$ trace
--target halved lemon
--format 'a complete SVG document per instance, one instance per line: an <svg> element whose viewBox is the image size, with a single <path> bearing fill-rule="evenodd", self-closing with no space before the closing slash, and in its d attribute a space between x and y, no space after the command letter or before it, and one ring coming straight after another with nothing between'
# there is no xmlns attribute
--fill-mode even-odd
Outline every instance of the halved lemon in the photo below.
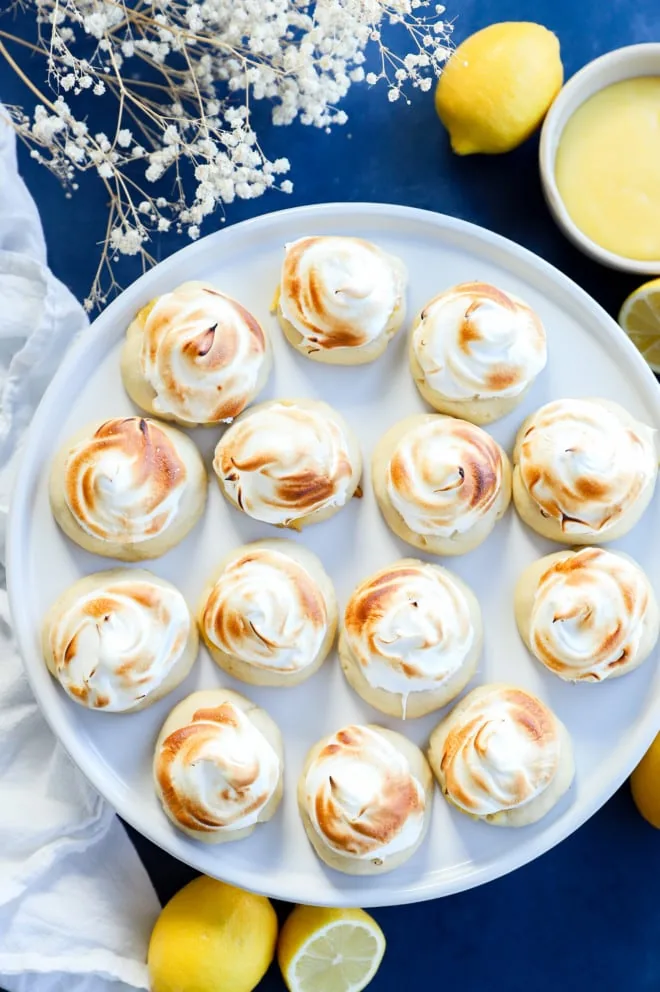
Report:
<svg viewBox="0 0 660 992"><path fill-rule="evenodd" d="M386 946L384 935L375 920L362 910L299 906L294 909L282 928L278 945L278 960L287 988L292 992L361 992L373 978L381 962Z"/></svg>
<svg viewBox="0 0 660 992"><path fill-rule="evenodd" d="M621 308L618 319L620 325L648 363L654 372L660 372L660 277L644 284L628 296Z"/></svg>

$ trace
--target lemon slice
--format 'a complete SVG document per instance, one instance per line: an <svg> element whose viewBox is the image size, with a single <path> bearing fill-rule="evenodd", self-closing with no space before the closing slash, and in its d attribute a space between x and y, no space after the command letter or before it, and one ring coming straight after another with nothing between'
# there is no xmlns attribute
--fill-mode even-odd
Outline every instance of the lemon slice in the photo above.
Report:
<svg viewBox="0 0 660 992"><path fill-rule="evenodd" d="M618 319L620 325L648 363L654 372L660 372L660 279L654 279L644 284L628 296L620 311Z"/></svg>
<svg viewBox="0 0 660 992"><path fill-rule="evenodd" d="M278 948L278 961L289 992L359 992L367 986L377 971L385 950L385 939L379 925L361 909L334 909L318 907L297 906L282 927Z"/></svg>

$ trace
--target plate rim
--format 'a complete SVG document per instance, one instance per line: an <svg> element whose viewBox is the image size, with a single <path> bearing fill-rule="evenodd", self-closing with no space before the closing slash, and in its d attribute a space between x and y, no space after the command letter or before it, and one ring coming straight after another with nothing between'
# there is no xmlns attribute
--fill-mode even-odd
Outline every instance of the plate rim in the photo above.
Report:
<svg viewBox="0 0 660 992"><path fill-rule="evenodd" d="M66 377L88 347L90 331L111 335L115 313L125 305L127 295L136 300L147 287L176 266L178 260L212 252L214 244L240 230L247 233L278 221L309 219L310 223L340 213L356 214L356 222L377 218L425 224L442 232L453 231L517 259L558 288L564 288L575 303L590 310L605 335L628 356L645 388L645 401L655 409L656 421L660 427L660 388L649 367L606 310L566 274L530 250L482 226L435 211L397 204L339 201L274 210L215 231L173 253L129 285L75 339L42 396L24 438L10 498L7 528L6 565L8 598L17 646L31 688L44 718L74 764L108 804L130 826L162 850L196 870L277 899L295 902L301 901L301 892L294 882L272 888L254 872L247 877L244 869L225 866L219 858L216 871L200 867L189 846L195 842L169 831L159 838L133 816L129 803L117 797L113 783L104 776L92 754L82 749L74 723L42 701L32 669L34 665L25 659L33 654L32 627L20 608L19 597L27 582L21 581L21 536L31 493L30 482L40 475L29 456L33 438L40 430L59 391L58 381ZM591 801L574 804L539 838L528 838L483 866L472 866L437 881L424 874L402 888L393 884L396 873L388 877L389 887L369 890L368 880L352 888L334 890L336 897L331 905L372 907L420 902L473 888L514 871L552 849L581 827L621 786L656 734L651 713L627 734L625 741L617 750L617 771L608 778L607 788L591 797ZM309 904L330 904L310 891L303 894L302 900Z"/></svg>

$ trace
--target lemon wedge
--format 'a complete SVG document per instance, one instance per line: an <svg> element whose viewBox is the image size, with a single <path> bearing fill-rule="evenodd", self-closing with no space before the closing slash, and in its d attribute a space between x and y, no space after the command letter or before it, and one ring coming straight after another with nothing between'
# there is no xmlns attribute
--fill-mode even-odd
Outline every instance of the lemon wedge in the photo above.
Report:
<svg viewBox="0 0 660 992"><path fill-rule="evenodd" d="M620 325L648 363L654 372L660 372L660 277L644 284L628 296L621 308L618 319Z"/></svg>
<svg viewBox="0 0 660 992"><path fill-rule="evenodd" d="M281 930L278 948L278 961L289 992L361 992L373 978L381 962L386 946L383 933L374 919L361 909L336 909L317 907L299 906L294 909Z"/></svg>

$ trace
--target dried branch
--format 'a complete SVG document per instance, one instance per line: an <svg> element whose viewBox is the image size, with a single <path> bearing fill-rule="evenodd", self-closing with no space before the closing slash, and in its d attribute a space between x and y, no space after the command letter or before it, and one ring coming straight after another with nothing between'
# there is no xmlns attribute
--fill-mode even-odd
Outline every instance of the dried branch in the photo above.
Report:
<svg viewBox="0 0 660 992"><path fill-rule="evenodd" d="M64 0L14 0L9 9L35 14L35 37L33 42L0 29L0 55L19 76L37 102L31 114L15 107L6 108L17 134L31 149L31 154L62 182L70 196L77 188L77 173L95 172L108 194L108 218L98 269L86 303L88 309L101 305L118 289L112 266L121 255L139 255L144 268L154 263L147 247L154 232L184 231L195 240L206 217L235 199L257 197L270 188L292 191L287 158L272 161L264 154L250 120L254 101L270 100L274 124L301 123L327 128L348 120L339 106L352 83L386 84L389 100L397 100L407 86L429 90L449 51L450 26L442 19L444 8L425 0L231 0ZM112 103L113 135L94 131L86 99L89 94ZM43 56L43 86L21 66L20 51ZM408 54L398 55L385 44L382 31L402 31ZM171 182L169 198L150 194L146 189L167 177ZM380 67L378 72L365 72L368 47L374 48Z"/></svg>

